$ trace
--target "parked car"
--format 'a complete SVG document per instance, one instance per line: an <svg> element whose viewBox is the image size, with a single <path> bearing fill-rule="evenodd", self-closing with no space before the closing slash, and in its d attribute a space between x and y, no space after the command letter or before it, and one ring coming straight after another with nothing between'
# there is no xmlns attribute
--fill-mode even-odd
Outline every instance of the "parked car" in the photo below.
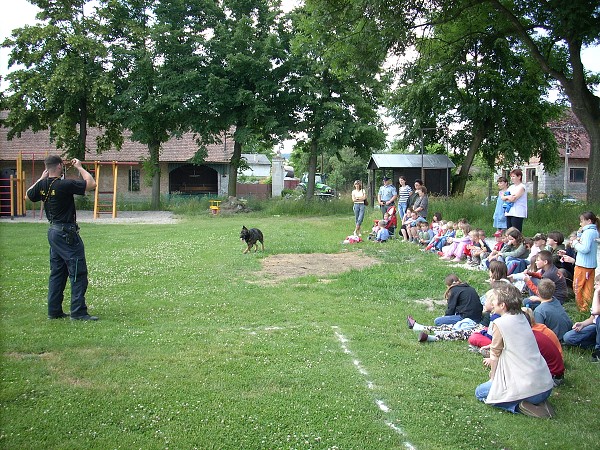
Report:
<svg viewBox="0 0 600 450"><path fill-rule="evenodd" d="M483 200L481 204L482 206L486 206L490 204L495 204L497 200L498 196L497 195L493 195L488 197L487 197Z"/></svg>
<svg viewBox="0 0 600 450"><path fill-rule="evenodd" d="M538 198L538 203L557 203L576 204L580 204L583 202L569 195L564 196L555 194L551 194L539 199Z"/></svg>

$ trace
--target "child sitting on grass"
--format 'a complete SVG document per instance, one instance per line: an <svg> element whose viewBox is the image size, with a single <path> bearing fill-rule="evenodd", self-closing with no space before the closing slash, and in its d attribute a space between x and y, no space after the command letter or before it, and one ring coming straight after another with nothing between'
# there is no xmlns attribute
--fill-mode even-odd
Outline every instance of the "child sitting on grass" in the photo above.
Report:
<svg viewBox="0 0 600 450"><path fill-rule="evenodd" d="M466 247L472 243L470 233L471 232L470 225L465 221L460 223L460 229L463 235L459 238L458 234L453 238L452 243L442 249L443 256L441 256L441 260L451 260L454 262L460 262L463 258Z"/></svg>
<svg viewBox="0 0 600 450"><path fill-rule="evenodd" d="M519 290L510 284L503 282L503 286L495 287L496 297L493 302L493 311L501 316L493 322L493 335L489 358L484 358L484 364L490 367L489 380L478 386L475 391L476 399L513 413L521 413L534 417L554 418L554 409L546 402L552 392L554 383L547 364L541 354L529 323L522 310Z"/></svg>
<svg viewBox="0 0 600 450"><path fill-rule="evenodd" d="M434 232L429 226L428 222L421 222L419 225L419 231L417 236L418 238L418 243L423 246L427 246L430 243L434 236Z"/></svg>
<svg viewBox="0 0 600 450"><path fill-rule="evenodd" d="M377 233L376 240L376 242L381 243L385 242L389 239L390 233L389 235L389 230L386 228L387 222L386 220L380 220L379 223L379 229Z"/></svg>
<svg viewBox="0 0 600 450"><path fill-rule="evenodd" d="M527 270L522 276L525 283L529 290L530 294L529 302L533 310L539 303L539 299L533 298L539 295L538 290L538 284L541 279L549 279L553 281L555 285L555 290L554 297L562 304L565 302L568 292L566 281L563 275L553 263L552 254L547 250L543 250L534 257L532 261L535 266L535 271ZM516 274L513 278L518 277Z"/></svg>
<svg viewBox="0 0 600 450"><path fill-rule="evenodd" d="M493 288L484 295L485 301L483 308L482 320L477 324L471 320L464 320L452 325L447 324L438 326L426 326L419 324L410 316L407 317L407 325L415 331L419 331L418 342L427 342L465 340L469 339L472 334L480 332L487 329L490 323L490 320L494 320L496 317L490 315L492 308L492 301L494 294Z"/></svg>
<svg viewBox="0 0 600 450"><path fill-rule="evenodd" d="M533 312L534 316L536 322L544 324L554 332L559 340L562 341L564 334L572 328L573 324L563 307L557 299L553 297L555 290L555 285L552 280L545 278L539 281L537 288L540 304Z"/></svg>
<svg viewBox="0 0 600 450"><path fill-rule="evenodd" d="M482 308L479 295L474 288L459 279L457 275L453 274L449 274L445 279L446 291L444 295L448 303L445 314L446 315L435 318L433 323L437 326L445 324L453 325L461 321L469 319L473 327L482 320ZM407 318L408 327L412 329L417 322L409 315Z"/></svg>

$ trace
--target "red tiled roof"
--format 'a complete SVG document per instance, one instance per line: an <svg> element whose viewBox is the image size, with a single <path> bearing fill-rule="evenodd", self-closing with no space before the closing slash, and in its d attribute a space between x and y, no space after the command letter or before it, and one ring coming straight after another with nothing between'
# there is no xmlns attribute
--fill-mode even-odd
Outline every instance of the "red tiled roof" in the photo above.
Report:
<svg viewBox="0 0 600 450"><path fill-rule="evenodd" d="M571 109L567 109L564 116L556 122L552 122L548 124L556 139L560 156L564 158L568 135L569 154L569 158L578 159L589 159L591 146L589 136L587 132L579 120L572 111Z"/></svg>
<svg viewBox="0 0 600 450"><path fill-rule="evenodd" d="M0 160L16 160L21 151L23 155L23 160L43 159L45 154L58 154L62 153L49 139L49 131L43 131L35 133L29 131L23 132L20 138L14 137L11 141L7 140L8 129L0 126ZM96 150L96 136L100 135L100 130L91 127L88 131L88 148L86 160L91 161L113 161L136 162L148 157L148 149L146 145L129 140L130 133L126 133L124 142L121 151L111 150L98 154ZM192 133L186 133L179 139L172 139L162 145L160 157L161 162L184 162L189 160L199 148ZM233 139L229 134L222 144L212 144L207 146L207 156L204 160L208 163L229 163L233 153L234 143ZM6 117L6 111L0 112L0 117Z"/></svg>

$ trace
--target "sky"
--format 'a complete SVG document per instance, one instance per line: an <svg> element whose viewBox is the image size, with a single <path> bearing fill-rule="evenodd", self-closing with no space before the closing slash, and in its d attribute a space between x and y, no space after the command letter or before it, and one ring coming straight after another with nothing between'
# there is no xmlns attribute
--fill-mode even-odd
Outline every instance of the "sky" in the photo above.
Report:
<svg viewBox="0 0 600 450"><path fill-rule="evenodd" d="M3 0L4 4L10 1L10 7L5 6L0 14L0 43L10 36L12 30L18 28L35 23L35 15L38 9L26 0ZM600 73L600 46L587 49L582 52L582 59L585 67L593 72ZM0 48L0 76L4 77L8 72L8 61L9 53L8 49ZM301 0L283 0L283 10L289 10L301 2ZM4 80L0 86L2 89L6 89L6 84ZM286 143L286 153L288 149L289 143Z"/></svg>

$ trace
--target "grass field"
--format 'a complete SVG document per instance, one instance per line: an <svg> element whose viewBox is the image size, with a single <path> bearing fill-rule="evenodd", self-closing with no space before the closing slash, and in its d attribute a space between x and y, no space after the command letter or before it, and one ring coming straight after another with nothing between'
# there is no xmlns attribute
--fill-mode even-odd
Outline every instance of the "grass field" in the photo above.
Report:
<svg viewBox="0 0 600 450"><path fill-rule="evenodd" d="M503 412L475 401L474 388L488 377L480 356L466 351L466 342L417 343L416 334L405 326L408 312L424 323L443 313L444 307L428 308L422 299L442 299L444 277L453 270L483 293L487 274L454 268L410 244L395 241L382 245L369 242L348 246L340 244L354 225L350 214L320 218L269 216L263 213L228 217L192 216L175 225L127 225L81 224L91 278L87 296L90 313L101 316L97 323L46 320L47 256L46 224L0 224L0 318L2 346L0 447L10 449L263 449L386 449L412 447L420 449L534 449L597 448L598 367L589 362L589 352L566 349L566 383L550 397L559 417L547 422ZM269 255L354 252L378 258L382 263L336 275L295 278L278 283L262 284L261 260ZM265 233L266 252L243 255L238 233L242 225L257 226Z"/></svg>

